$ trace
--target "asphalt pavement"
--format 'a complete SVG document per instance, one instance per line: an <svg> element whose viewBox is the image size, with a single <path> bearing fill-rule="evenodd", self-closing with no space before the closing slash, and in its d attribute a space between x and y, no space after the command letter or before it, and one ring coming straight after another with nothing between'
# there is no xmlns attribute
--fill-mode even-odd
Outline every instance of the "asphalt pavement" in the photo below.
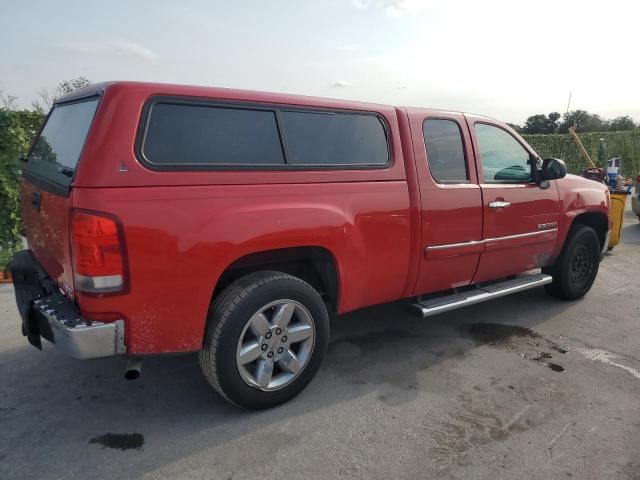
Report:
<svg viewBox="0 0 640 480"><path fill-rule="evenodd" d="M460 478L477 479L640 479L640 222L627 211L622 243L604 258L594 289L581 301L564 302L549 298L541 288L424 320L407 314L407 301L378 306L336 318L332 323L332 338L326 362L308 388L291 403L265 412L245 412L228 405L210 388L201 373L195 355L146 359L139 380L124 381L124 359L78 361L68 358L48 343L42 353L29 346L21 333L11 285L0 285L0 479L331 479L335 478L392 479Z"/></svg>

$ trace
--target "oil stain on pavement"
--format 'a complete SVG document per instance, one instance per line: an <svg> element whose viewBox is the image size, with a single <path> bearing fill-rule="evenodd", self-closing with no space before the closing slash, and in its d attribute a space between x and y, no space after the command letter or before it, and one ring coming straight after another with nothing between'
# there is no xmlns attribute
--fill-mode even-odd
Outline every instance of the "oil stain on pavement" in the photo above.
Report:
<svg viewBox="0 0 640 480"><path fill-rule="evenodd" d="M124 450L141 449L144 443L144 436L139 433L132 433L118 434L108 433L103 435L95 437L89 440L89 444L99 444L107 448L118 449L124 451Z"/></svg>
<svg viewBox="0 0 640 480"><path fill-rule="evenodd" d="M500 348L519 353L523 358L543 365L555 372L564 372L564 367L548 360L554 358L552 354L544 350L551 350L562 355L568 353L566 349L528 328L515 325L492 323L478 323L470 325L465 325L463 333L469 336L479 344L486 344L495 348Z"/></svg>

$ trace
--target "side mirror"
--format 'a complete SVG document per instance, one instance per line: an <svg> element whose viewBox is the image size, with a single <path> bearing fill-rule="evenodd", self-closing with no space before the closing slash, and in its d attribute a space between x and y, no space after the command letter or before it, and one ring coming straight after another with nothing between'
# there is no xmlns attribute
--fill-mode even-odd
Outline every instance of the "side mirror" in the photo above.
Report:
<svg viewBox="0 0 640 480"><path fill-rule="evenodd" d="M542 180L551 180L560 179L565 177L567 172L566 165L563 160L552 158L546 158L543 162L541 173Z"/></svg>

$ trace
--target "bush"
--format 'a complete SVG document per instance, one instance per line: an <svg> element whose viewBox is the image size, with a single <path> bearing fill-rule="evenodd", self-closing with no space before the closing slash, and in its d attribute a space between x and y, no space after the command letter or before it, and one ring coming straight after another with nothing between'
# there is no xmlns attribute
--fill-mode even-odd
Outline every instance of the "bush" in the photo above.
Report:
<svg viewBox="0 0 640 480"><path fill-rule="evenodd" d="M602 167L606 167L606 160L615 157L622 157L622 175L634 177L640 172L640 129L628 131L579 133L579 137L582 143L596 165ZM581 156L579 149L572 137L568 134L559 134L541 135L523 135L523 137L542 158L559 158L565 160L569 173L579 173L588 166L587 160Z"/></svg>
<svg viewBox="0 0 640 480"><path fill-rule="evenodd" d="M32 139L43 120L42 114L36 111L18 110L2 107L0 111L0 269L4 269L15 252L21 248L21 226L19 188L19 167L17 160L20 155L26 154Z"/></svg>

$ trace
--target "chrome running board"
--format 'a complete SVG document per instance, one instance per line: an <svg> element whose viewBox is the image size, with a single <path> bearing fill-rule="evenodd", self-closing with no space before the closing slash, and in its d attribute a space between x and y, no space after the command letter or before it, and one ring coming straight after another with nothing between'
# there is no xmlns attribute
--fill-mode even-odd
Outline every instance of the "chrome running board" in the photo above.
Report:
<svg viewBox="0 0 640 480"><path fill-rule="evenodd" d="M469 287L465 291L433 297L433 296L420 300L412 305L412 311L425 318L430 316L490 300L544 285L552 282L552 276L540 273L538 274L524 274L511 279Z"/></svg>

